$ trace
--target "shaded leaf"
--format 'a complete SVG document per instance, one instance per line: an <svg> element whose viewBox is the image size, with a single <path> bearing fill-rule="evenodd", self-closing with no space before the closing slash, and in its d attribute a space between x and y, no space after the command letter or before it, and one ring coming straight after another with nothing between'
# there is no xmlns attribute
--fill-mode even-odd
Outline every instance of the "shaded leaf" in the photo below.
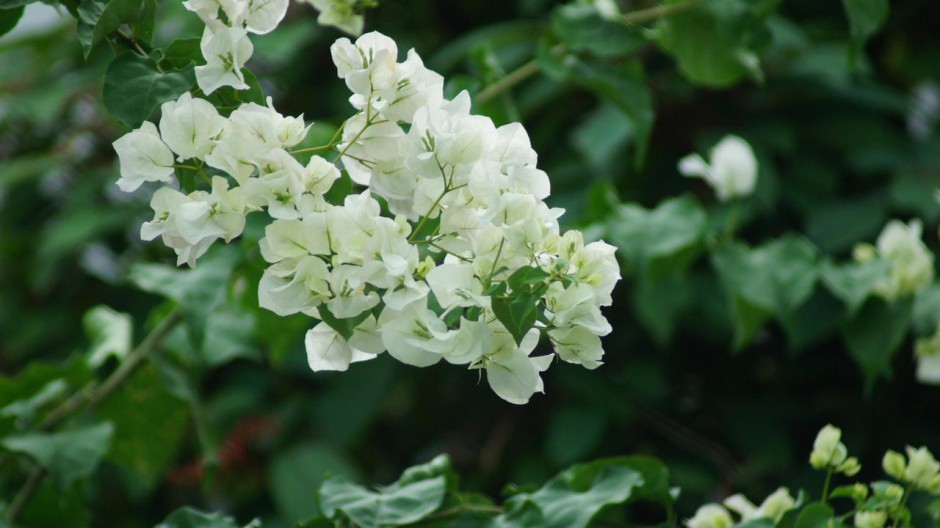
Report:
<svg viewBox="0 0 940 528"><path fill-rule="evenodd" d="M891 263L884 260L874 260L863 263L849 263L840 266L828 260L821 264L821 275L825 284L833 294L846 304L850 316L855 314L872 293L875 287L883 278L887 277L891 270Z"/></svg>
<svg viewBox="0 0 940 528"><path fill-rule="evenodd" d="M165 476L166 468L176 454L187 430L187 424L190 414L185 402L169 393L162 387L155 368L147 365L130 377L121 389L104 402L100 409L100 414L114 425L114 433L107 459L117 463L140 479L146 488L153 488ZM159 418L159 426L154 426L154 418Z"/></svg>
<svg viewBox="0 0 940 528"><path fill-rule="evenodd" d="M890 377L892 372L891 363L900 345L907 333L911 322L913 301L910 299L898 301L890 304L878 298L870 298L853 318L847 322L843 329L843 337L851 355L861 367L870 383L881 377Z"/></svg>
<svg viewBox="0 0 940 528"><path fill-rule="evenodd" d="M859 54L863 52L866 41L877 32L887 19L889 11L889 0L841 0L849 22L851 39L849 49L849 57L850 65L854 66L857 62Z"/></svg>
<svg viewBox="0 0 940 528"><path fill-rule="evenodd" d="M655 209L649 210L634 204L623 205L607 223L607 236L618 248L631 268L642 270L652 261L656 261L658 269L664 260L680 257L689 250L697 248L703 241L707 227L707 217L705 211L697 201L688 195L663 201Z"/></svg>
<svg viewBox="0 0 940 528"><path fill-rule="evenodd" d="M637 51L648 42L637 32L632 31L623 24L604 18L593 2L582 0L558 6L552 12L552 29L569 50L577 52L585 52L604 57L622 57Z"/></svg>
<svg viewBox="0 0 940 528"><path fill-rule="evenodd" d="M337 452L329 447L313 444L305 444L291 447L280 452L273 458L269 471L269 480L271 487L271 494L282 518L289 519L301 519L316 516L321 513L317 503L317 492L328 475L335 475L354 479L356 474L351 465Z"/></svg>
<svg viewBox="0 0 940 528"><path fill-rule="evenodd" d="M619 459L607 459L574 466L560 473L537 491L515 495L506 502L506 512L498 518L505 520L507 516L516 515L527 507L528 502L535 504L541 511L544 517L544 528L584 528L598 512L606 506L625 502L632 498L635 491L644 484L643 476L626 464L619 463Z"/></svg>
<svg viewBox="0 0 940 528"><path fill-rule="evenodd" d="M97 425L69 431L51 434L36 433L10 436L3 440L2 445L12 451L26 454L33 458L51 474L61 489L65 489L77 479L85 478L91 475L100 460L108 450L114 427L109 423L102 423Z"/></svg>
<svg viewBox="0 0 940 528"><path fill-rule="evenodd" d="M5 9L0 9L0 36L1 36L9 32L14 28L15 28L22 16L24 11L24 6Z"/></svg>
<svg viewBox="0 0 940 528"><path fill-rule="evenodd" d="M760 74L758 57L744 45L745 36L740 28L736 31L721 31L722 21L718 15L722 12L712 9L696 8L660 18L657 26L659 42L663 50L676 58L680 71L692 82L711 87L720 87L730 85L749 75L759 78ZM663 4L667 6L685 3L685 0L669 0Z"/></svg>

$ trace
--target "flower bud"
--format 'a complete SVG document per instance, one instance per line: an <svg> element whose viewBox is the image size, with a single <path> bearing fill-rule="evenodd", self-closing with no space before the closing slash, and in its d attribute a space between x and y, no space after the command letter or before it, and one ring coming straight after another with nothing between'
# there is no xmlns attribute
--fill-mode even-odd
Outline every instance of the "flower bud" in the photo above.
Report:
<svg viewBox="0 0 940 528"><path fill-rule="evenodd" d="M707 504L698 508L694 516L684 522L688 528L729 528L734 524L729 512L723 506L716 504Z"/></svg>
<svg viewBox="0 0 940 528"><path fill-rule="evenodd" d="M887 520L887 514L883 511L860 511L855 513L854 518L854 526L857 528L883 528Z"/></svg>
<svg viewBox="0 0 940 528"><path fill-rule="evenodd" d="M827 423L819 432L814 442L813 450L810 456L810 464L815 469L825 469L834 466L838 466L845 462L847 457L847 448L840 442L841 434L841 430Z"/></svg>
<svg viewBox="0 0 940 528"><path fill-rule="evenodd" d="M907 446L908 462L905 474L905 480L920 489L929 489L933 481L940 473L940 465L930 452L925 446L918 449Z"/></svg>
<svg viewBox="0 0 940 528"><path fill-rule="evenodd" d="M835 468L836 473L841 473L848 477L855 476L861 469L861 465L856 457L849 457L842 463Z"/></svg>
<svg viewBox="0 0 940 528"><path fill-rule="evenodd" d="M882 466L886 474L898 480L905 480L906 465L904 457L899 453L889 449L885 454L882 461Z"/></svg>

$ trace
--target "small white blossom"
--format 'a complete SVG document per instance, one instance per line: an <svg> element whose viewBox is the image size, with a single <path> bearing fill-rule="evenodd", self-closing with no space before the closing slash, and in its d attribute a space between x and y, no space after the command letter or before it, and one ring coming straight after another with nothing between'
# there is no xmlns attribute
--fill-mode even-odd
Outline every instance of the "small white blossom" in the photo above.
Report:
<svg viewBox="0 0 940 528"><path fill-rule="evenodd" d="M192 158L204 159L214 146L217 138L222 132L226 126L227 120L219 114L213 105L206 100L192 97L190 93L186 92L175 101L170 101L162 104L159 128L164 142L177 154L180 161Z"/></svg>
<svg viewBox="0 0 940 528"><path fill-rule="evenodd" d="M200 89L207 95L224 86L229 86L239 90L249 89L241 69L250 58L254 49L245 29L238 27L217 26L214 30L207 26L203 34L201 42L201 49L207 64L195 68L196 80Z"/></svg>
<svg viewBox="0 0 940 528"><path fill-rule="evenodd" d="M723 138L711 151L708 164L699 154L692 154L682 158L679 163L679 170L683 175L691 177L701 177L714 189L718 197L722 201L744 197L752 193L756 185L758 168L756 158L749 144L740 137L730 135Z"/></svg>
<svg viewBox="0 0 940 528"><path fill-rule="evenodd" d="M125 192L131 192L137 189L142 183L157 181L171 183L174 172L174 163L173 154L161 138L156 126L149 122L144 122L141 127L126 134L114 142L113 146L119 158L120 164L120 178L117 183L118 187Z"/></svg>

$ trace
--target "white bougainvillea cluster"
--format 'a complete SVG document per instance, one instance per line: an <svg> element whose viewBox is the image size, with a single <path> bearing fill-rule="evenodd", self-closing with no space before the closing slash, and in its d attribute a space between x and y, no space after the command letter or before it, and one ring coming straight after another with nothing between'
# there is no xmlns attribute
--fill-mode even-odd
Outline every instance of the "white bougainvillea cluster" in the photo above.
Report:
<svg viewBox="0 0 940 528"><path fill-rule="evenodd" d="M272 218L259 245L267 266L259 285L259 304L280 315L303 313L320 320L306 335L307 357L312 370L346 370L351 363L371 359L385 351L405 364L423 367L442 361L485 371L491 388L505 400L522 405L543 388L540 373L549 367L554 355L532 356L541 337L546 335L559 359L595 369L603 356L600 338L612 330L599 308L609 305L619 271L613 247L603 242L584 243L580 231L560 233L557 218L563 213L544 204L550 189L548 176L536 167L537 157L520 123L496 127L489 118L472 114L466 91L449 101L443 97L443 78L425 67L413 49L401 63L394 40L374 32L352 42L344 38L334 44L331 52L339 74L353 94L349 101L358 112L345 122L333 148L336 159L313 156L305 165L295 157L308 129L302 117L284 117L269 104L245 103L225 118L207 101L187 94L163 104L158 124L147 123L114 142L121 164L120 189L132 192L144 182L165 183L153 196L154 218L140 229L145 241L159 237L178 255L178 263L193 266L216 240L230 241L242 233L247 213L263 211ZM190 1L186 4L208 24L203 42L207 68L197 73L202 90L219 85L239 87L238 71L251 46L239 43L247 53L218 53L232 42L245 42L243 33L269 31L283 15L283 2L273 1L253 11L251 2ZM325 196L341 174L338 163L363 190L333 204ZM184 194L173 177L181 167L203 174L206 189Z"/></svg>

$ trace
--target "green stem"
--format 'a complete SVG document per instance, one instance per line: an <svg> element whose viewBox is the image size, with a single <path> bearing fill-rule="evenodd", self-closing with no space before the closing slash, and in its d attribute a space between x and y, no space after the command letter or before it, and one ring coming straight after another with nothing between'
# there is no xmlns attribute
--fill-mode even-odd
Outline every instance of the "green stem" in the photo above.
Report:
<svg viewBox="0 0 940 528"><path fill-rule="evenodd" d="M683 12L697 5L698 0L690 0L683 3L657 6L625 13L618 18L617 21L626 24L636 24L664 17Z"/></svg>
<svg viewBox="0 0 940 528"><path fill-rule="evenodd" d="M538 59L533 59L517 68L484 89L476 96L476 102L485 103L516 85L538 73L541 67ZM698 0L690 0L681 4L663 5L629 12L619 16L615 21L628 25L636 24L683 12L697 5ZM557 56L565 52L566 48L564 44L558 44L550 49L549 53L553 56Z"/></svg>
<svg viewBox="0 0 940 528"><path fill-rule="evenodd" d="M830 465L827 469L826 477L824 483L821 500L826 503L828 497L832 474L833 474L833 470Z"/></svg>

